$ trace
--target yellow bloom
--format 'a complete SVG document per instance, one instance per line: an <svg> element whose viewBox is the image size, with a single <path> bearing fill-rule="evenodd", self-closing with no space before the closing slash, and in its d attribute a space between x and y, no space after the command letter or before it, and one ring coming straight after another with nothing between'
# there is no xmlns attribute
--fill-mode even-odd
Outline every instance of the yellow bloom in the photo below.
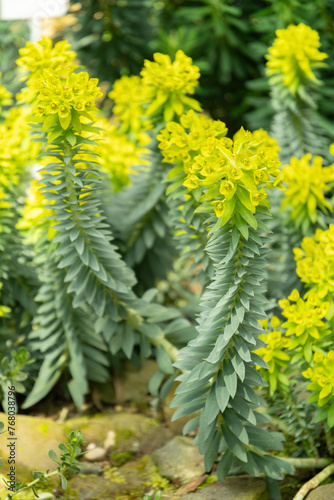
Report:
<svg viewBox="0 0 334 500"><path fill-rule="evenodd" d="M44 36L39 42L27 42L24 48L19 49L20 58L15 62L22 68L35 74L47 68L54 69L59 67L59 66L71 64L76 56L75 52L69 50L71 46L67 41L61 41L56 43L53 48L53 43L51 39Z"/></svg>
<svg viewBox="0 0 334 500"><path fill-rule="evenodd" d="M76 131L80 132L78 123L80 116L91 117L85 112L95 110L95 100L103 95L97 85L98 79L89 79L88 74L84 72L80 73L74 73L74 66L70 67L44 70L37 80L33 82L33 88L38 91L37 98L37 102L34 109L34 113L42 117L49 111L58 115L59 122L62 128L66 130L69 126L74 117L77 112L77 120L72 124L75 125ZM82 90L79 99L74 98L73 88ZM48 129L56 123L52 123ZM45 116L44 121L49 116Z"/></svg>
<svg viewBox="0 0 334 500"><path fill-rule="evenodd" d="M291 93L295 94L299 86L303 85L309 81L315 83L319 83L313 71L315 69L326 65L321 62L328 57L325 53L319 51L320 43L318 33L302 23L297 26L291 25L284 29L280 29L276 30L276 38L267 56L267 74L274 78L278 75L282 77L282 82L284 86L288 87Z"/></svg>
<svg viewBox="0 0 334 500"><path fill-rule="evenodd" d="M333 398L334 394L334 352L330 351L326 356L320 353L315 353L313 368L308 369L302 373L304 377L310 379L311 383L306 387L313 392L317 400L318 406L322 407Z"/></svg>
<svg viewBox="0 0 334 500"><path fill-rule="evenodd" d="M307 300L301 299L298 290L293 290L289 297L290 300L279 301L279 304L283 309L282 315L288 319L281 326L286 329L285 335L288 337L294 336L291 340L290 349L296 349L300 348L307 362L310 363L312 354L311 348L319 341L321 343L324 337L329 334L329 326L323 321L328 311L330 304L329 302L324 302L314 294L308 295ZM295 301L295 304L290 303Z"/></svg>
<svg viewBox="0 0 334 500"><path fill-rule="evenodd" d="M6 87L0 83L0 113L2 109L2 106L6 106L12 104L12 98L11 100L12 94L12 93L6 89ZM2 75L2 74L0 71L0 80Z"/></svg>
<svg viewBox="0 0 334 500"><path fill-rule="evenodd" d="M122 76L120 79L115 81L113 85L113 90L108 95L114 102L113 112L115 120L119 128L120 132L125 133L129 135L130 140L134 140L143 146L150 142L150 138L146 132L152 127L151 121L145 114L145 109L143 104L144 100L144 93L142 79L138 76Z"/></svg>
<svg viewBox="0 0 334 500"><path fill-rule="evenodd" d="M302 282L312 288L312 292L322 299L334 292L334 225L331 224L328 230L324 231L320 229L317 230L313 238L305 237L302 242L301 249L295 249L294 251L297 264L296 271Z"/></svg>
<svg viewBox="0 0 334 500"><path fill-rule="evenodd" d="M281 181L282 177L279 167L280 163L277 156L279 149L275 140L262 130L252 133L241 128L235 135L233 140L225 137L227 130L225 124L210 119L202 115L196 115L192 110L181 116L180 123L169 122L166 127L157 137L160 142L159 146L163 153L164 161L176 163L176 167L171 171L169 178L184 172L184 186L191 190L201 186L203 193L200 201L211 203L205 207L205 211L210 211L210 204L224 225L232 217L237 203L243 205L246 210L254 213L259 205L269 206L263 186L283 188ZM262 172L255 183L254 172ZM217 205L221 201L225 205Z"/></svg>
<svg viewBox="0 0 334 500"><path fill-rule="evenodd" d="M21 178L25 173L30 164L34 163L40 147L37 143L31 141L29 137L29 127L28 122L30 115L29 109L21 107L12 107L6 117L4 122L0 127L0 186L6 187L19 184Z"/></svg>
<svg viewBox="0 0 334 500"><path fill-rule="evenodd" d="M135 143L130 141L125 134L121 133L114 125L110 124L107 120L101 119L95 125L102 128L101 136L98 139L98 145L92 148L98 155L98 162L101 166L101 170L107 173L114 187L117 192L130 183L129 174L139 174L138 167L150 164L144 157L149 154L149 150L138 147Z"/></svg>
<svg viewBox="0 0 334 500"><path fill-rule="evenodd" d="M187 109L192 108L198 111L200 110L200 104L194 99L190 98L185 94L193 94L197 85L200 74L198 67L192 64L192 59L184 54L182 50L178 50L173 63L168 55L157 53L153 54L154 62L145 60L144 64L144 68L141 73L143 86L144 98L144 102L149 104L146 112L148 116L155 116L163 110L165 120L168 121L172 120L175 114L179 116L183 114Z"/></svg>
<svg viewBox="0 0 334 500"><path fill-rule="evenodd" d="M268 325L271 330L266 334L260 334L258 337L267 344L266 347L260 348L254 351L257 354L268 364L268 370L257 366L257 368L263 379L269 383L269 387L270 395L273 395L277 388L277 384L283 384L284 386L288 386L289 382L283 371L288 367L290 356L287 350L290 346L291 340L283 335L277 328L279 327L281 323L277 317L273 316L269 325L268 324L268 320L260 321L261 326L267 329Z"/></svg>
<svg viewBox="0 0 334 500"><path fill-rule="evenodd" d="M282 208L292 207L292 212L291 216L298 226L302 224L304 219L308 218L311 222L315 223L317 219L317 208L325 213L332 209L332 204L324 197L324 191L330 190L328 183L334 181L334 165L327 167L322 167L322 158L319 156L315 156L310 166L311 154L306 154L300 159L292 157L290 165L283 166L284 180L288 187L285 193L285 197L282 203Z"/></svg>
<svg viewBox="0 0 334 500"><path fill-rule="evenodd" d="M23 209L23 216L17 224L17 228L24 231L28 241L34 244L38 243L42 236L43 232L45 232L50 240L55 236L56 232L52 227L55 221L47 218L54 213L51 208L46 208L46 205L50 203L41 192L39 188L38 180L33 180L30 184L25 202Z"/></svg>

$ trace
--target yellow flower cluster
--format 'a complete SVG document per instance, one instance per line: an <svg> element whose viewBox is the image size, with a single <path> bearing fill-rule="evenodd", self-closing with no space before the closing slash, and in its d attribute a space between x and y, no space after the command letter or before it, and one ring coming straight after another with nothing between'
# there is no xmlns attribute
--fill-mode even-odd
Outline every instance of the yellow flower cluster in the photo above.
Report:
<svg viewBox="0 0 334 500"><path fill-rule="evenodd" d="M51 117L50 124L52 123L52 118L57 117L62 128L66 131L72 120L74 125L77 121L76 128L80 126L78 122L80 115L92 120L92 116L88 113L96 110L95 103L95 99L103 95L97 85L99 80L95 78L90 78L87 72L74 73L73 67L59 68L55 70L44 70L40 78L32 83L33 88L38 92L37 97L37 103L34 109L35 114L40 117Z"/></svg>
<svg viewBox="0 0 334 500"><path fill-rule="evenodd" d="M6 193L5 192L2 186L0 184L0 209L4 209L12 207L11 206L10 202L7 199ZM0 222L0 234L1 232L1 220Z"/></svg>
<svg viewBox="0 0 334 500"><path fill-rule="evenodd" d="M154 62L145 60L144 64L144 68L141 73L143 86L144 97L144 101L150 104L146 112L148 116L154 116L164 110L164 118L167 122L173 119L175 114L179 116L183 114L186 109L191 108L200 111L200 104L195 100L189 97L185 94L194 94L200 75L199 68L192 64L192 59L186 56L182 50L178 50L175 56L175 60L172 62L169 56L159 53L154 54Z"/></svg>
<svg viewBox="0 0 334 500"><path fill-rule="evenodd" d="M287 320L281 326L286 329L285 335L288 336L294 335L289 346L290 349L297 349L301 347L304 358L310 363L312 356L312 347L318 340L322 341L325 336L329 334L329 329L327 324L323 321L329 309L330 303L322 301L314 294L310 294L306 300L301 299L298 291L294 289L288 298L279 301L279 305L283 310L282 314ZM295 305L290 303L295 301Z"/></svg>
<svg viewBox="0 0 334 500"><path fill-rule="evenodd" d="M295 259L297 263L296 271L302 282L313 288L312 292L322 299L326 298L328 294L334 292L334 226L332 223L327 231L317 229L313 238L309 237L305 237L302 242L301 248L294 248ZM307 294L311 292L310 290Z"/></svg>
<svg viewBox="0 0 334 500"><path fill-rule="evenodd" d="M200 187L205 192L199 200L210 202L211 207L223 225L231 218L237 203L240 211L246 210L255 213L257 206L261 203L267 207L265 186L269 187L276 186L283 190L282 181L283 176L279 169L278 148L276 141L269 136L265 131L260 130L253 133L246 131L242 128L235 134L233 140L226 137L226 125L203 117L198 117L194 120L195 115L192 111L181 117L181 125L171 121L158 137L165 161L178 163L176 169L172 169L172 175L180 174L183 170L186 175L183 183L190 191Z"/></svg>
<svg viewBox="0 0 334 500"><path fill-rule="evenodd" d="M173 63L169 56L158 53L154 54L154 61L145 61L141 76L124 76L114 83L113 89L108 95L114 102L113 112L116 119L120 124L120 130L129 135L130 140L134 140L143 146L151 140L145 132L152 128L154 121L162 116L167 122L172 120L175 114L179 116L189 109L201 110L198 102L186 94L193 94L198 83L199 69L192 64L192 60L179 50L176 55Z"/></svg>
<svg viewBox="0 0 334 500"><path fill-rule="evenodd" d="M310 219L313 224L317 219L317 208L326 213L327 211L332 209L332 204L324 197L324 192L329 190L328 182L329 183L334 181L334 165L327 167L322 167L322 158L319 156L315 156L310 166L311 154L306 154L300 159L292 157L290 165L283 166L284 181L288 186L285 192L285 197L282 203L282 209L290 206L293 208L291 216L299 227L306 218Z"/></svg>
<svg viewBox="0 0 334 500"><path fill-rule="evenodd" d="M195 157L200 153L201 149L207 145L208 141L225 138L227 131L225 123L213 120L204 115L197 115L192 109L186 114L182 115L180 119L180 124L173 122L169 122L166 129L163 129L157 137L159 141L159 147L162 151L164 162L181 164L180 172L184 170L188 174ZM225 140L230 141L230 139Z"/></svg>
<svg viewBox="0 0 334 500"><path fill-rule="evenodd" d="M276 30L276 38L267 56L267 73L271 78L273 84L281 82L288 88L292 94L295 94L299 86L303 85L309 81L319 83L313 71L316 68L326 66L322 61L329 56L324 53L319 51L320 43L318 33L302 23L296 26L292 24L285 29L280 29Z"/></svg>
<svg viewBox="0 0 334 500"><path fill-rule="evenodd" d="M130 139L137 142L143 146L149 143L150 138L145 132L152 127L151 121L145 114L145 109L143 104L144 100L142 79L138 76L123 76L118 80L116 80L113 86L113 90L108 95L114 102L113 113L118 123L120 132L128 134Z"/></svg>
<svg viewBox="0 0 334 500"><path fill-rule="evenodd" d="M51 38L44 37L38 42L27 42L24 48L19 49L19 53L21 57L15 62L25 70L29 70L36 77L40 76L44 69L55 69L61 66L71 64L74 60L77 54L73 51L70 51L70 44L66 41L57 42L54 46Z"/></svg>
<svg viewBox="0 0 334 500"><path fill-rule="evenodd" d="M2 109L2 106L6 106L12 104L12 98L11 100L12 94L12 93L6 89L6 88L4 85L0 84L0 113ZM2 75L2 74L0 71L0 79Z"/></svg>
<svg viewBox="0 0 334 500"><path fill-rule="evenodd" d="M35 161L35 159L38 154L40 146L36 143L29 140L29 131L28 118L30 114L28 109L20 107L15 107L10 109L3 125L0 125L0 185L6 188L10 185L19 184L20 178L26 171L27 166Z"/></svg>
<svg viewBox="0 0 334 500"><path fill-rule="evenodd" d="M316 352L314 355L314 364L312 368L309 368L303 372L303 376L311 380L311 383L306 387L313 392L319 407L324 406L327 402L331 400L334 395L334 351L330 350L326 356L320 352Z"/></svg>
<svg viewBox="0 0 334 500"><path fill-rule="evenodd" d="M125 186L129 184L129 175L139 173L133 167L150 164L142 156L148 153L148 149L137 147L135 143L131 141L113 125L106 120L100 120L95 124L102 129L101 135L98 139L98 145L93 148L99 156L98 161L101 166L101 170L107 173L114 187L115 191L119 191Z"/></svg>
<svg viewBox="0 0 334 500"><path fill-rule="evenodd" d="M289 365L290 357L286 350L290 345L291 340L282 335L281 331L278 329L281 324L280 320L275 316L271 317L270 326L271 330L266 334L260 334L258 338L268 344L267 346L253 351L262 358L268 364L268 370L263 368L257 367L263 379L269 383L270 396L277 390L277 384L283 384L284 386L288 386L289 382L286 376L281 370L284 369ZM268 328L268 320L260 321L261 326L266 329Z"/></svg>
<svg viewBox="0 0 334 500"><path fill-rule="evenodd" d="M24 231L27 239L31 244L35 244L43 240L42 234L47 232L48 239L51 240L55 236L56 232L52 227L55 221L47 218L55 212L45 206L50 203L41 192L39 188L38 180L36 179L31 181L23 209L22 217L16 225L17 228Z"/></svg>

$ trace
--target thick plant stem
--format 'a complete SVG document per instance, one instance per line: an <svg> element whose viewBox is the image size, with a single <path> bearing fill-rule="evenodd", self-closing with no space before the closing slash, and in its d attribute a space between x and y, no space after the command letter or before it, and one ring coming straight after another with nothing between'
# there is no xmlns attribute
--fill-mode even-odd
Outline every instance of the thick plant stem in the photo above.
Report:
<svg viewBox="0 0 334 500"><path fill-rule="evenodd" d="M328 453L331 455L329 456L333 456L334 454L333 438L332 437L331 430L325 432L325 436Z"/></svg>
<svg viewBox="0 0 334 500"><path fill-rule="evenodd" d="M332 461L328 458L298 458L280 457L283 459L287 462L294 466L295 468L306 469L322 468L328 466L331 462Z"/></svg>
<svg viewBox="0 0 334 500"><path fill-rule="evenodd" d="M309 492L319 486L320 482L321 483L331 475L334 474L334 465L332 462L332 464L328 466L306 483L303 486L297 493L293 499L294 500L303 500Z"/></svg>

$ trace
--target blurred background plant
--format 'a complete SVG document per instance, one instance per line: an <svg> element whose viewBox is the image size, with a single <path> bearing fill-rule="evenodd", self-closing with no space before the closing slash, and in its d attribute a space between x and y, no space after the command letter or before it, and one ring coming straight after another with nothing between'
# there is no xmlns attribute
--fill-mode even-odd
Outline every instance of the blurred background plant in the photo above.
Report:
<svg viewBox="0 0 334 500"><path fill-rule="evenodd" d="M268 128L273 115L273 109L270 103L269 86L264 74L263 59L275 36L275 29L285 28L290 24L304 23L319 32L323 49L329 56L330 65L326 73L319 103L322 115L328 119L327 124L333 134L333 127L329 124L333 117L334 103L331 98L331 87L334 77L333 50L334 44L333 23L334 3L321 0L306 3L301 0L248 0L85 0L78 2L72 0L70 11L71 25L57 35L67 39L73 44L73 48L92 74L98 74L108 88L116 79L125 74L139 74L145 58L152 59L153 52L161 52L173 57L180 48L191 58L201 71L201 85L197 94L204 107L215 118L224 119L232 133L245 124L251 129L263 127Z"/></svg>

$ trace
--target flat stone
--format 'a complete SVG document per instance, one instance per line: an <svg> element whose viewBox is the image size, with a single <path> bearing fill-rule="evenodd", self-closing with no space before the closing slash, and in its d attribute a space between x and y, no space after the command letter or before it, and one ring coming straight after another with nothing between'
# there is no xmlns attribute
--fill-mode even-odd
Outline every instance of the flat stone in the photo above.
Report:
<svg viewBox="0 0 334 500"><path fill-rule="evenodd" d="M120 451L140 451L141 454L149 454L155 449L163 445L173 435L169 429L161 427L159 423L154 420L139 414L127 413L118 413L116 414L101 414L93 416L85 416L69 419L65 424L66 432L80 429L85 437L84 444L94 443L101 447L105 446L106 441L111 437L111 432L115 432L115 444Z"/></svg>
<svg viewBox="0 0 334 500"><path fill-rule="evenodd" d="M305 500L330 500L334 498L334 483L330 484L319 486L308 494Z"/></svg>
<svg viewBox="0 0 334 500"><path fill-rule="evenodd" d="M150 456L147 455L138 460L129 462L119 468L108 468L104 470L103 476L97 477L93 475L84 476L80 474L70 479L68 488L65 492L65 500L71 500L77 499L84 500L114 500L117 498L135 498L141 499L148 492L153 489L156 491L169 489L169 482L158 474L157 469ZM162 496L164 500L171 497Z"/></svg>
<svg viewBox="0 0 334 500"><path fill-rule="evenodd" d="M198 450L194 445L191 438L180 436L176 436L166 444L166 445L152 453L152 457L158 468L161 475L169 479L174 482L183 484L203 475L205 471L203 459Z"/></svg>
<svg viewBox="0 0 334 500"><path fill-rule="evenodd" d="M266 485L264 480L256 478L242 476L234 477L227 477L224 483L216 482L194 493L189 494L179 497L189 500L216 500L220 499L229 500L263 500L267 499Z"/></svg>
<svg viewBox="0 0 334 500"><path fill-rule="evenodd" d="M83 457L86 460L91 462L100 461L104 460L104 459L106 455L106 450L103 448L99 447L95 447L87 452Z"/></svg>
<svg viewBox="0 0 334 500"><path fill-rule="evenodd" d="M57 464L50 459L48 455L49 450L54 450L59 456L60 452L58 445L67 440L63 425L46 418L33 417L25 415L16 415L15 435L16 461L16 481L32 481L31 471L36 470L42 471L48 469L52 470L56 469ZM6 478L9 468L8 459L9 453L8 442L6 433L0 436L0 455L3 459L4 464L1 472ZM8 417L5 413L0 413L0 420L7 426ZM58 485L58 478L56 482Z"/></svg>
<svg viewBox="0 0 334 500"><path fill-rule="evenodd" d="M102 474L102 467L99 465L95 464L91 464L83 462L81 462L80 471L81 474L93 474L98 475Z"/></svg>
<svg viewBox="0 0 334 500"><path fill-rule="evenodd" d="M116 434L114 430L111 430L107 432L107 436L103 444L103 446L106 450L110 448L116 444Z"/></svg>
<svg viewBox="0 0 334 500"><path fill-rule="evenodd" d="M116 400L121 403L126 401L137 402L144 402L151 398L148 391L148 384L151 378L158 369L158 366L156 362L152 360L147 360L143 362L142 366L138 371L130 362L126 362L120 378L117 378L116 389Z"/></svg>

